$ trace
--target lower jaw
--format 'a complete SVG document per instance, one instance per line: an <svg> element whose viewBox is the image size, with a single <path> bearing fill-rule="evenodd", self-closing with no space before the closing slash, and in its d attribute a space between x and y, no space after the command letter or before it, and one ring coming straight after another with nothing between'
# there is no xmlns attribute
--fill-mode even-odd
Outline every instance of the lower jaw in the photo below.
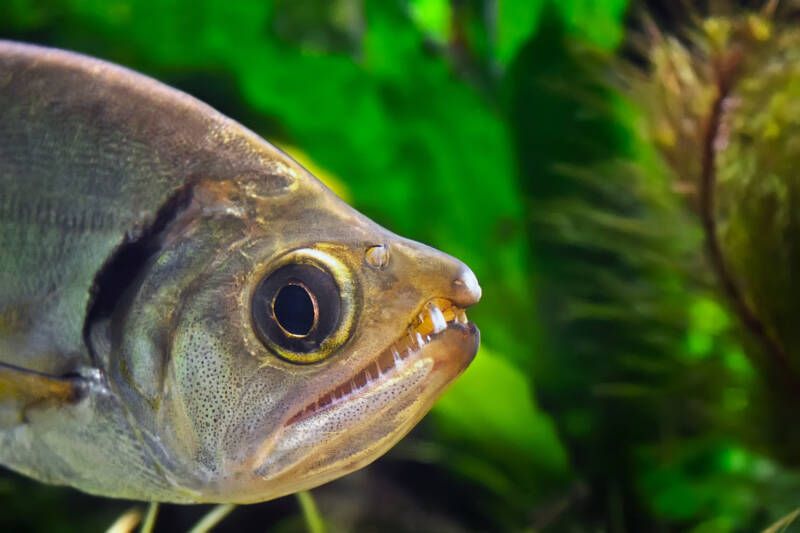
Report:
<svg viewBox="0 0 800 533"><path fill-rule="evenodd" d="M466 368L475 356L479 342L479 332L473 324L460 324L441 332L440 337L425 345L414 358L360 394L282 427L267 449L263 449L255 474L264 481L281 485L284 480L293 487L310 488L351 472L377 459L406 434L428 411L439 397Z"/></svg>

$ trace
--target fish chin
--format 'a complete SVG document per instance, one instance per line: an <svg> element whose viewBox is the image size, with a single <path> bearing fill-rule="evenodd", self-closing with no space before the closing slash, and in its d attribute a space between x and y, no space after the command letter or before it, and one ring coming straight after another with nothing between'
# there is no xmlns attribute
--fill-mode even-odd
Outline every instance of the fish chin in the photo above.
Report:
<svg viewBox="0 0 800 533"><path fill-rule="evenodd" d="M479 331L473 323L467 322L463 311L451 306L442 309L442 299L428 304L404 334L347 381L326 392L305 407L289 416L281 428L262 448L254 462L255 485L262 484L271 488L267 496L254 486L236 498L237 503L255 502L314 487L363 467L387 451L409 431L428 411L443 392L466 368L475 356L479 343Z"/></svg>

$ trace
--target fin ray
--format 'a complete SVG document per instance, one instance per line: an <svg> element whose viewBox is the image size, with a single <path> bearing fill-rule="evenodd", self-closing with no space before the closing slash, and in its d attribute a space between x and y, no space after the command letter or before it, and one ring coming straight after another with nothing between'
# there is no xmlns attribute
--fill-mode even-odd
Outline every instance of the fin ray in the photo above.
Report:
<svg viewBox="0 0 800 533"><path fill-rule="evenodd" d="M80 398L80 383L76 378L51 376L0 362L0 427L23 422L26 409L47 405L72 403Z"/></svg>

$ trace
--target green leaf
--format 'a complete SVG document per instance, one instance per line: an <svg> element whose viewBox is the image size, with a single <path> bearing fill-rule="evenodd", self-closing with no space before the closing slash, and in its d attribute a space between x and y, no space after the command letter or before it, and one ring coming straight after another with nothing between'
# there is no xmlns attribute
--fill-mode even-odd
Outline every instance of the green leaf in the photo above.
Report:
<svg viewBox="0 0 800 533"><path fill-rule="evenodd" d="M539 21L541 12L545 4L545 0L500 0L497 4L497 31L497 47L496 54L501 63L506 64L510 63L520 48L536 31Z"/></svg>
<svg viewBox="0 0 800 533"><path fill-rule="evenodd" d="M450 40L451 32L451 26L452 8L449 0L409 0L410 15L415 24L428 36L441 44L445 43Z"/></svg>
<svg viewBox="0 0 800 533"><path fill-rule="evenodd" d="M628 5L628 0L575 0L563 1L553 0L553 4L559 9L569 31L578 40L589 43L604 50L613 50L620 44L624 35L624 18Z"/></svg>

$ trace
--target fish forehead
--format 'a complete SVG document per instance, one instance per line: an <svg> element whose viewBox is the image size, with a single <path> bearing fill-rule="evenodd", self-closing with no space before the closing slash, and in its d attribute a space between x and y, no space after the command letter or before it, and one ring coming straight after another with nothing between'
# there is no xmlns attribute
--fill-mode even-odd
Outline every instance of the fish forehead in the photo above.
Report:
<svg viewBox="0 0 800 533"><path fill-rule="evenodd" d="M353 246L365 242L374 243L397 237L344 202L325 186L303 169L294 172L296 182L292 191L285 195L274 197L265 202L256 204L250 214L255 234L271 236L276 248L289 248L293 243L312 242L336 242Z"/></svg>

